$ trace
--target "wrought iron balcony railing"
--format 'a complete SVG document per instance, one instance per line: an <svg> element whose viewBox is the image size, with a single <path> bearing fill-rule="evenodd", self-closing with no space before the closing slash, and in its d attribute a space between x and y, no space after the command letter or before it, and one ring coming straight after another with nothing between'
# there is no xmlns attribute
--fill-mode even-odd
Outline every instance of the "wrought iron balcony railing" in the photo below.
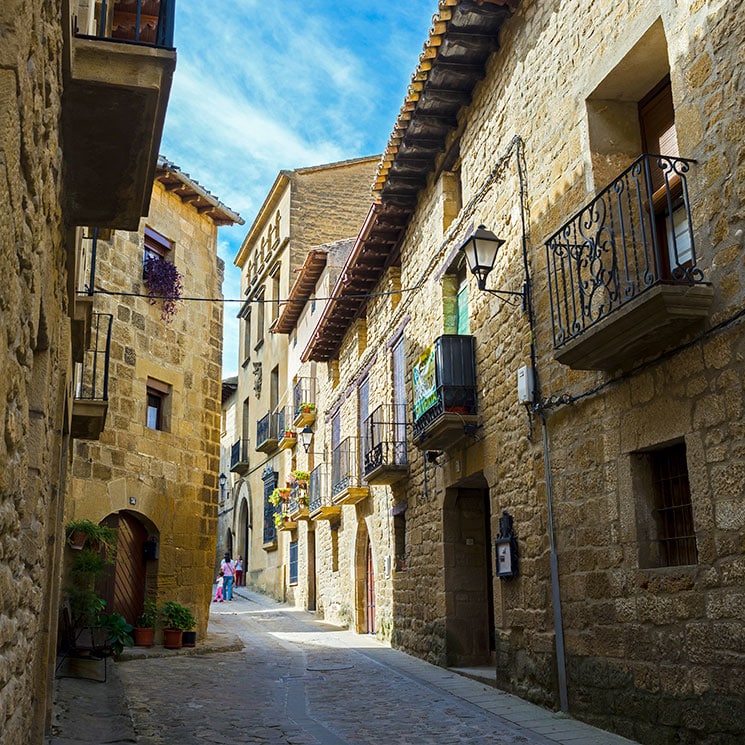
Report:
<svg viewBox="0 0 745 745"><path fill-rule="evenodd" d="M464 426L470 426L478 413L475 365L475 337L466 335L443 335L423 354L413 371L414 406L413 437L415 444L432 449L445 449L463 435Z"/></svg>
<svg viewBox="0 0 745 745"><path fill-rule="evenodd" d="M362 442L363 464L363 472L365 477L384 469L406 469L408 464L407 455L406 432L406 417L405 406L390 405L377 407L365 421Z"/></svg>
<svg viewBox="0 0 745 745"><path fill-rule="evenodd" d="M90 344L84 354L82 363L80 363L75 396L75 400L91 400L108 401L108 389L111 335L113 319L112 314L94 313L93 318Z"/></svg>
<svg viewBox="0 0 745 745"><path fill-rule="evenodd" d="M646 154L640 157L546 241L549 288L555 348L560 348L631 301L658 285L691 285L703 282L703 274L697 266L686 174L694 160Z"/></svg>
<svg viewBox="0 0 745 745"><path fill-rule="evenodd" d="M96 28L96 38L100 38L166 48L173 48L175 9L175 0L102 0L99 23Z"/></svg>
<svg viewBox="0 0 745 745"><path fill-rule="evenodd" d="M81 360L76 363L76 382L72 410L71 427L70 431L73 438L90 439L98 439L105 423L108 406L108 389L111 337L113 317L111 314L92 314L91 332L81 356Z"/></svg>
<svg viewBox="0 0 745 745"><path fill-rule="evenodd" d="M230 470L232 471L236 470L243 464L249 464L249 449L250 441L247 437L239 440L232 445L231 449Z"/></svg>
<svg viewBox="0 0 745 745"><path fill-rule="evenodd" d="M277 444L279 432L279 417L276 411L270 412L257 421L257 436L255 449L258 451L268 452L275 449Z"/></svg>
<svg viewBox="0 0 745 745"><path fill-rule="evenodd" d="M315 419L316 407L315 378L300 378L296 383L293 389L293 419L295 426L301 427L307 425L312 424Z"/></svg>
<svg viewBox="0 0 745 745"><path fill-rule="evenodd" d="M309 510L310 518L314 520L325 520L334 521L339 519L341 512L341 506L333 503L330 486L330 476L328 464L324 463L318 466L310 473L309 484Z"/></svg>
<svg viewBox="0 0 745 745"><path fill-rule="evenodd" d="M335 447L332 453L331 486L332 496L336 497L347 489L364 486L360 464L360 438L354 437L348 437Z"/></svg>

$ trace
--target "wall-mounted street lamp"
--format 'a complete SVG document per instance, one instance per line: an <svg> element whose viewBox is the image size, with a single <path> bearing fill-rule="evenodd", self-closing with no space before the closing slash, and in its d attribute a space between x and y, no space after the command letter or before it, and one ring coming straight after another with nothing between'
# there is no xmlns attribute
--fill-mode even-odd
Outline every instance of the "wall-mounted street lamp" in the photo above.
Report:
<svg viewBox="0 0 745 745"><path fill-rule="evenodd" d="M227 476L223 473L220 473L218 479L220 491L220 500L224 502L225 496L225 489L227 480Z"/></svg>
<svg viewBox="0 0 745 745"><path fill-rule="evenodd" d="M314 433L310 426L306 425L299 433L299 438L300 442L303 447L306 454L309 452L311 446L312 440Z"/></svg>
<svg viewBox="0 0 745 745"><path fill-rule="evenodd" d="M525 283L521 292L502 290L491 290L486 288L486 278L493 269L499 249L505 242L483 225L479 225L464 241L460 247L464 254L469 268L477 279L478 289L499 296L506 302L514 305L518 304L503 296L520 297L523 310L526 310L526 288Z"/></svg>

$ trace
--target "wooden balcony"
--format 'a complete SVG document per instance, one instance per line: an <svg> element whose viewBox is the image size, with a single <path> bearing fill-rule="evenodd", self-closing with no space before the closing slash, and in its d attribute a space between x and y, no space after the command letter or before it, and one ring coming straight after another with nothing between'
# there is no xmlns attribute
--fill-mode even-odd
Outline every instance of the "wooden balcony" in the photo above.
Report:
<svg viewBox="0 0 745 745"><path fill-rule="evenodd" d="M96 36L80 35L70 21L70 27L66 26L63 68L65 81L62 105L63 180L65 213L70 224L130 230L137 230L141 216L147 214L177 53L170 46L172 35L158 33L156 44L113 37L111 24ZM173 0L161 0L162 13L159 24L172 24Z"/></svg>

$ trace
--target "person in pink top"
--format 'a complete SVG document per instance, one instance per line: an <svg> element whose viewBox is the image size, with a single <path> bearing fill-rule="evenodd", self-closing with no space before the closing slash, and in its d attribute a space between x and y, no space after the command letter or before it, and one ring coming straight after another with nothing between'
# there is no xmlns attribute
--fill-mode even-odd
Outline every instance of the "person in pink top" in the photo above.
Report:
<svg viewBox="0 0 745 745"><path fill-rule="evenodd" d="M235 563L230 558L230 554L226 552L221 563L221 569L223 573L224 600L233 601L233 584L235 573Z"/></svg>
<svg viewBox="0 0 745 745"><path fill-rule="evenodd" d="M235 586L239 587L243 585L242 576L243 578L243 560L240 554L235 562Z"/></svg>

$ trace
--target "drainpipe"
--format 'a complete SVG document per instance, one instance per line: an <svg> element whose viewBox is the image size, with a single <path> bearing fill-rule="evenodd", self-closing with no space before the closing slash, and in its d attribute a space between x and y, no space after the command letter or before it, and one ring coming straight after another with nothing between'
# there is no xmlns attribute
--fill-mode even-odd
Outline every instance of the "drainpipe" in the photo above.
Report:
<svg viewBox="0 0 745 745"><path fill-rule="evenodd" d="M522 243L522 254L525 277L524 292L525 304L531 336L530 355L534 376L533 404L541 419L543 454L546 487L548 527L550 550L550 563L553 618L556 648L556 659L560 706L561 712L568 713L566 666L557 551L555 542L553 512L553 496L547 423L543 409L535 403L541 401L540 380L537 367L537 358L535 344L535 321L532 303L532 290L528 252L527 197L523 143L519 135L514 137L512 143L515 147L517 167L520 188Z"/></svg>
<svg viewBox="0 0 745 745"><path fill-rule="evenodd" d="M565 654L558 565L558 558L556 548L554 531L552 481L550 463L550 455L547 424L544 412L540 410L540 415L542 427L542 436L547 502L548 528L550 547L550 562L553 616L556 645L556 655L560 705L561 711L565 713L569 711L567 695L566 665Z"/></svg>

